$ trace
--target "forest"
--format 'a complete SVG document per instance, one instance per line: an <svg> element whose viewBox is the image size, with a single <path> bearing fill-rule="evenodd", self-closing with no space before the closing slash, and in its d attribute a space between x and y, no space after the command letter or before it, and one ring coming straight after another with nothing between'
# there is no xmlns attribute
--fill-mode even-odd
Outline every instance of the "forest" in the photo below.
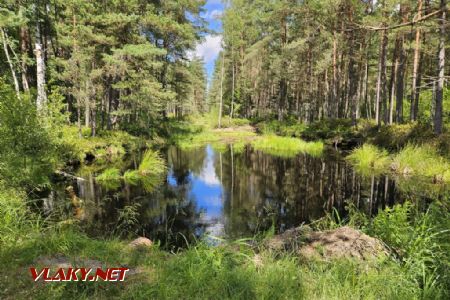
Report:
<svg viewBox="0 0 450 300"><path fill-rule="evenodd" d="M448 62L450 40L449 3L445 0L0 0L0 256L0 299L105 299L448 299L450 295L450 68ZM109 268L128 268L124 282L34 280L29 268Z"/></svg>

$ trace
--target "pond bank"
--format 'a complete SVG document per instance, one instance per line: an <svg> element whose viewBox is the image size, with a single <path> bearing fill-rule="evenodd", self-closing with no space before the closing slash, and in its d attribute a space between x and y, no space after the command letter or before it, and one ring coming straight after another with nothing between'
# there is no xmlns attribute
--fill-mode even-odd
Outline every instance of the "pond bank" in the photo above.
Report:
<svg viewBox="0 0 450 300"><path fill-rule="evenodd" d="M157 244L148 247L130 247L128 242L115 239L91 239L69 224L54 226L43 229L37 222L37 216L24 210L26 206L20 205L20 195L16 195L12 204L11 196L1 192L0 197L2 208L1 221L2 245L0 252L0 262L3 267L0 271L0 296L4 299L37 297L54 299L63 297L80 299L97 298L143 299L156 298L211 299L219 295L223 299L259 299L263 298L278 299L330 299L334 298L345 299L363 298L368 299L419 299L426 295L433 299L444 299L448 296L449 262L449 233L441 230L449 226L449 203L436 203L425 213L418 213L411 203L386 210L369 223L367 218L359 214L352 215L344 222L382 240L391 249L390 254L376 260L361 260L353 258L302 259L288 249L266 249L264 242L274 238L269 234L251 243L245 240L228 242L214 248L200 242L174 254L159 249ZM114 267L125 266L134 271L122 284L114 284L101 282L80 284L67 282L33 285L27 267L49 262L85 262L90 264ZM326 219L314 225L313 230L338 228L331 233L344 237L341 231L350 231L338 223ZM314 248L319 254L328 252L326 246L315 244ZM311 231L312 236L324 233ZM431 280L434 285L423 285Z"/></svg>

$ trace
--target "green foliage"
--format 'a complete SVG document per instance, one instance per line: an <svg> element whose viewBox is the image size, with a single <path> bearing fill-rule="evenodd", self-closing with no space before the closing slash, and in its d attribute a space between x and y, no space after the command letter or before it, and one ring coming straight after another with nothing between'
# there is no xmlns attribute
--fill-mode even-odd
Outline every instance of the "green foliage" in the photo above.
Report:
<svg viewBox="0 0 450 300"><path fill-rule="evenodd" d="M435 137L431 127L425 124L415 123L411 123L407 124L397 124L381 126L380 130L374 130L369 134L368 139L375 144L381 146L390 150L399 150L404 147L409 143L413 143L420 144L428 143Z"/></svg>
<svg viewBox="0 0 450 300"><path fill-rule="evenodd" d="M397 205L392 208L387 208L376 216L371 224L367 229L368 233L379 237L389 246L394 249L399 258L402 262L407 274L423 288L421 294L423 298L432 299L445 298L449 296L450 278L450 211L448 203L437 201L430 205L426 212L422 212L410 203L406 203L402 205Z"/></svg>
<svg viewBox="0 0 450 300"><path fill-rule="evenodd" d="M121 176L120 174L120 170L119 170L115 168L109 168L105 170L100 174L100 175L96 177L97 181L116 181L120 180Z"/></svg>
<svg viewBox="0 0 450 300"><path fill-rule="evenodd" d="M122 131L102 131L95 137L90 136L91 133L89 128L83 128L83 135L81 139L78 135L78 129L73 126L64 126L62 132L62 137L61 142L64 149L65 160L77 160L83 162L90 156L98 163L103 164L123 158L126 153L135 151L145 145L143 140Z"/></svg>
<svg viewBox="0 0 450 300"><path fill-rule="evenodd" d="M0 180L0 254L2 247L19 245L28 238L33 238L38 232L40 220L29 211L24 200L26 194L13 188L9 187L7 182Z"/></svg>
<svg viewBox="0 0 450 300"><path fill-rule="evenodd" d="M323 119L325 120L318 121L311 124L304 130L302 136L307 139L317 139L328 140L334 142L344 140L348 140L357 139L360 137L357 133L356 128L352 125L352 121L349 119Z"/></svg>
<svg viewBox="0 0 450 300"><path fill-rule="evenodd" d="M306 125L294 119L290 119L282 122L276 120L264 121L256 123L257 130L263 134L273 134L290 137L296 137L300 138L307 127Z"/></svg>
<svg viewBox="0 0 450 300"><path fill-rule="evenodd" d="M129 184L132 185L138 185L141 177L138 170L128 170L124 173L123 177L124 181Z"/></svg>
<svg viewBox="0 0 450 300"><path fill-rule="evenodd" d="M165 161L161 158L158 152L148 150L144 154L141 162L138 168L138 173L140 177L140 180L144 188L148 191L153 190L156 185L161 182L164 173L166 169Z"/></svg>
<svg viewBox="0 0 450 300"><path fill-rule="evenodd" d="M100 174L100 175L96 177L96 180L105 187L112 190L117 188L120 187L120 183L121 177L120 170L119 170L115 168L109 168L105 170Z"/></svg>
<svg viewBox="0 0 450 300"><path fill-rule="evenodd" d="M318 141L314 142L306 142L302 140L295 138L283 137L272 135L264 135L260 137L253 140L251 144L256 150L260 150L274 155L287 157L294 156L300 153L305 153L314 156L319 156L322 154L324 146L322 142Z"/></svg>
<svg viewBox="0 0 450 300"><path fill-rule="evenodd" d="M137 203L136 204L124 206L122 209L118 209L118 223L116 228L115 229L115 234L119 235L120 236L124 236L125 233L131 233L130 230L138 221L139 214L138 210L141 204Z"/></svg>
<svg viewBox="0 0 450 300"><path fill-rule="evenodd" d="M372 174L373 172L380 173L385 171L389 164L389 156L388 152L370 144L365 144L360 147L353 150L346 158L358 171L366 175Z"/></svg>
<svg viewBox="0 0 450 300"><path fill-rule="evenodd" d="M53 131L51 124L46 123L48 120L39 116L30 95L23 95L20 100L14 91L11 87L0 80L0 155L1 159L0 164L0 177L8 181L11 185L31 188L49 184L48 178L57 162L57 150L56 146L52 140L49 132Z"/></svg>

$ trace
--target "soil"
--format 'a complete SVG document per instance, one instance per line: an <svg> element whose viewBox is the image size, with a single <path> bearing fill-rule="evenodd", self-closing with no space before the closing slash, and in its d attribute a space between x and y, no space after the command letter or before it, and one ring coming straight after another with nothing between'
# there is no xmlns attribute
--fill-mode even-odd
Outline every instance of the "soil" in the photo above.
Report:
<svg viewBox="0 0 450 300"><path fill-rule="evenodd" d="M332 258L354 258L362 260L366 260L388 255L388 251L381 241L365 234L358 230L346 226L331 230L325 231L313 231L307 226L301 227L289 230L268 240L265 245L270 249L277 250L286 250L295 252L300 256L307 259L314 258L321 258L325 259Z"/></svg>

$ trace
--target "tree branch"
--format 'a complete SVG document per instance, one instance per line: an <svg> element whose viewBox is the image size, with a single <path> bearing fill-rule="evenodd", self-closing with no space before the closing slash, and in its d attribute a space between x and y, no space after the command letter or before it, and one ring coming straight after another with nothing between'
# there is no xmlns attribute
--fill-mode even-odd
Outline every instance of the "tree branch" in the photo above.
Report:
<svg viewBox="0 0 450 300"><path fill-rule="evenodd" d="M413 25L428 19L440 13L441 12L440 8L439 10L433 12L420 18L413 20L412 21L399 24L386 27L380 27L368 26L355 23L354 24L363 29L374 31L387 30L389 30L407 26Z"/></svg>

